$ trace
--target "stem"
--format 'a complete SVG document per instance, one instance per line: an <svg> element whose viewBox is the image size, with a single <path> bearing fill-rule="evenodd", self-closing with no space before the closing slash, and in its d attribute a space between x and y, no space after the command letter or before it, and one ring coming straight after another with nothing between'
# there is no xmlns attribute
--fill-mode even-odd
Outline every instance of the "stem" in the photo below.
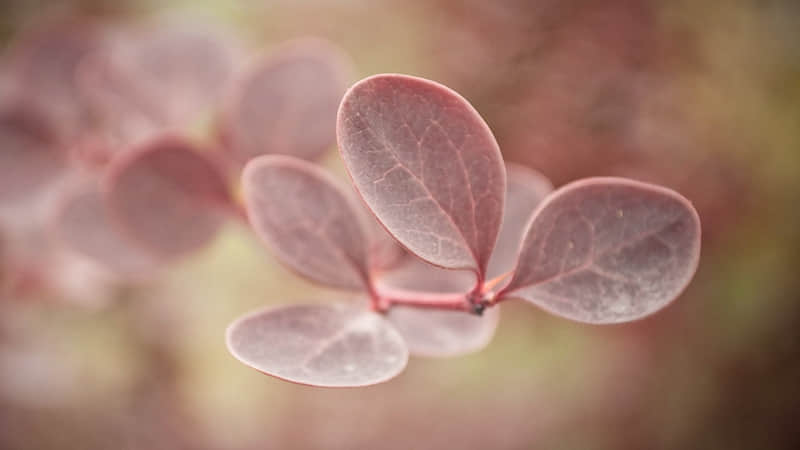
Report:
<svg viewBox="0 0 800 450"><path fill-rule="evenodd" d="M421 308L473 312L473 306L469 300L470 296L469 293L436 293L384 288L380 291L376 293L378 302L381 310L388 311L392 306L399 305Z"/></svg>
<svg viewBox="0 0 800 450"><path fill-rule="evenodd" d="M373 311L386 313L395 305L420 308L456 311L461 311L481 316L485 308L492 305L493 292L481 289L477 291L450 293L439 293L415 291L383 287L379 290L370 290Z"/></svg>

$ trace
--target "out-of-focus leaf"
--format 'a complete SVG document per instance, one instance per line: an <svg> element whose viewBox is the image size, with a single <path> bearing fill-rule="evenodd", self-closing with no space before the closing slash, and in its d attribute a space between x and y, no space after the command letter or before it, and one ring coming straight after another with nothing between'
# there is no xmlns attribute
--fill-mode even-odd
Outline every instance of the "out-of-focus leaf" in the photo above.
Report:
<svg viewBox="0 0 800 450"><path fill-rule="evenodd" d="M353 387L369 385L387 381L400 373L407 365L408 351L402 338L384 318L375 313L351 306L335 305L293 305L266 309L240 318L230 325L227 332L227 345L230 352L243 363L266 374L300 384L329 387Z"/></svg>
<svg viewBox="0 0 800 450"><path fill-rule="evenodd" d="M335 144L335 116L338 105L346 89L349 75L349 62L340 50L321 40L302 39L285 45L274 54L260 58L237 82L227 98L220 120L220 133L227 149L241 163L263 154L279 154L290 155L306 159L315 159Z"/></svg>
<svg viewBox="0 0 800 450"><path fill-rule="evenodd" d="M501 275L513 269L514 267L525 229L537 205L553 190L553 186L547 178L530 168L512 163L506 163L507 175L507 182L503 222L500 230L495 248L491 256L487 272L489 278Z"/></svg>
<svg viewBox="0 0 800 450"><path fill-rule="evenodd" d="M207 244L214 236L232 208L232 200L225 180L217 164L203 155L194 145L184 139L173 136L160 136L120 155L109 164L106 175L107 202L113 217L124 231L160 258L170 258L182 256Z"/></svg>
<svg viewBox="0 0 800 450"><path fill-rule="evenodd" d="M205 24L186 22L167 21L134 28L127 28L110 36L102 49L94 52L82 61L78 71L78 81L80 89L107 130L124 143L130 143L152 134L165 127L186 126L209 112L216 104L221 93L232 77L238 63L239 55L238 45L220 30Z"/></svg>
<svg viewBox="0 0 800 450"><path fill-rule="evenodd" d="M85 102L76 86L76 69L83 58L97 49L100 41L99 32L95 24L87 20L73 19L75 20L45 20L32 24L12 42L7 53L8 69L17 94L36 104L53 122L61 135L67 138L74 138L89 126L89 117Z"/></svg>
<svg viewBox="0 0 800 450"><path fill-rule="evenodd" d="M280 155L265 155L249 161L243 172L242 181L245 203L250 222L257 234L277 255L281 261L305 277L324 284L347 289L366 289L369 271L367 252L368 238L358 217L358 207L331 175L313 164L293 157Z"/></svg>
<svg viewBox="0 0 800 450"><path fill-rule="evenodd" d="M700 223L696 212L689 201L674 191L650 184L619 178L590 178L568 184L552 194L538 207L522 245L516 270L511 282L497 295L523 298L557 315L581 322L598 323L614 323L635 320L659 310L675 299L690 281L697 267L700 250Z"/></svg>
<svg viewBox="0 0 800 450"><path fill-rule="evenodd" d="M118 229L118 225L111 220L103 197L95 185L86 183L64 197L59 206L54 220L55 233L65 245L74 251L88 257L99 265L121 276L137 278L152 272L156 266L156 262Z"/></svg>
<svg viewBox="0 0 800 450"><path fill-rule="evenodd" d="M337 131L340 150L346 166L359 192L384 226L408 249L424 260L446 268L469 269L483 277L501 224L505 191L505 170L498 146L486 123L467 101L449 88L431 81L409 76L388 74L372 76L357 83L346 94L339 109Z"/></svg>
<svg viewBox="0 0 800 450"><path fill-rule="evenodd" d="M0 106L0 204L17 204L30 199L39 193L52 182L56 180L65 168L67 163L67 156L51 124L38 110L20 102L10 102Z"/></svg>

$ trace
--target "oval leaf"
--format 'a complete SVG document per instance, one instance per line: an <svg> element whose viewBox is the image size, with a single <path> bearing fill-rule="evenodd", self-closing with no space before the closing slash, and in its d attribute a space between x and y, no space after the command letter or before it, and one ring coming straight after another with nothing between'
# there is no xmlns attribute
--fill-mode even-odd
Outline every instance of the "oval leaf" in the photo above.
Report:
<svg viewBox="0 0 800 450"><path fill-rule="evenodd" d="M3 105L0 111L0 204L17 204L36 195L57 178L67 164L66 152L62 150L55 132L45 118L34 109L15 102L15 104Z"/></svg>
<svg viewBox="0 0 800 450"><path fill-rule="evenodd" d="M367 254L367 237L359 222L357 208L332 176L317 166L293 157L277 155L267 155L251 160L243 170L242 181L245 205L250 222L257 234L277 255L282 262L302 275L318 282L336 287L350 289L365 289L368 277Z"/></svg>
<svg viewBox="0 0 800 450"><path fill-rule="evenodd" d="M501 275L512 270L516 262L519 247L526 227L536 207L553 189L551 182L541 174L527 167L511 163L506 163L507 177L507 183L503 221L495 248L491 256L487 273L489 278Z"/></svg>
<svg viewBox="0 0 800 450"><path fill-rule="evenodd" d="M104 199L98 189L91 185L85 185L75 190L63 198L55 217L55 232L62 242L71 249L89 258L103 267L123 276L139 277L154 269L155 263L150 257L119 231L116 225L110 219Z"/></svg>
<svg viewBox="0 0 800 450"><path fill-rule="evenodd" d="M231 209L231 199L225 180L218 167L203 155L189 142L180 138L167 136L156 139L122 154L109 164L106 181L107 199L110 210L122 229L160 258L171 258L184 255L205 245L213 238Z"/></svg>
<svg viewBox="0 0 800 450"><path fill-rule="evenodd" d="M393 378L405 368L408 358L408 351L400 335L378 314L350 306L336 305L294 305L265 309L240 318L229 326L227 332L227 345L230 352L241 362L259 371L291 382L322 387L353 387L377 384Z"/></svg>
<svg viewBox="0 0 800 450"><path fill-rule="evenodd" d="M484 311L483 315L479 316L458 311L422 309L397 305L390 309L387 318L401 335L405 341L412 356L443 357L463 355L481 350L491 341L499 321L499 308L495 306ZM459 292L468 292L474 281L469 273L442 269L413 258L401 267L387 274L380 280L381 284L394 288L438 293Z"/></svg>
<svg viewBox="0 0 800 450"><path fill-rule="evenodd" d="M682 292L696 271L700 249L700 224L698 215L690 203L678 193L658 186L621 178L591 178L568 184L554 193L540 205L531 222L521 248L516 271L511 281L498 296L519 297L532 302L552 313L573 320L592 323L614 323L634 320L649 315L667 305Z"/></svg>
<svg viewBox="0 0 800 450"><path fill-rule="evenodd" d="M221 119L220 131L227 148L242 164L252 158L266 153L290 155L306 159L316 158L335 144L335 116L338 105L346 89L349 70L346 58L341 51L322 41L306 39L287 44L275 54L259 61L243 76L227 99Z"/></svg>
<svg viewBox="0 0 800 450"><path fill-rule="evenodd" d="M485 122L467 101L449 88L431 81L403 75L377 75L360 81L348 91L339 108L337 130L340 150L346 166L359 192L375 215L399 242L422 259L446 268L473 270L482 279L502 221L505 190L505 170L497 143Z"/></svg>

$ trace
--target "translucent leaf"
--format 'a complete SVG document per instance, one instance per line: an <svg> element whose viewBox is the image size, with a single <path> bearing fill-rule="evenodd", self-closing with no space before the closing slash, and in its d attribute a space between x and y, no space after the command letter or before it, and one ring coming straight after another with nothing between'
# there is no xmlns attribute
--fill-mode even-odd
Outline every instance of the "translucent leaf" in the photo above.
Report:
<svg viewBox="0 0 800 450"><path fill-rule="evenodd" d="M591 178L569 184L556 191L538 207L522 244L516 271L512 279L499 295L526 299L555 314L577 321L595 323L613 323L634 320L650 314L664 307L678 296L690 281L698 264L700 248L700 223L696 212L689 202L677 193L662 187L620 178Z"/></svg>
<svg viewBox="0 0 800 450"><path fill-rule="evenodd" d="M446 268L470 269L483 276L501 224L505 191L505 170L497 144L488 127L471 105L455 92L435 82L403 75L377 75L360 81L349 90L340 106L337 127L340 152L356 187L370 208L393 236L410 251L427 261Z"/></svg>
<svg viewBox="0 0 800 450"><path fill-rule="evenodd" d="M549 180L539 173L527 167L511 163L506 163L507 175L507 183L503 221L495 248L491 256L487 273L490 278L509 272L514 268L523 234L533 212L538 204L554 189Z"/></svg>
<svg viewBox="0 0 800 450"><path fill-rule="evenodd" d="M55 217L55 232L62 242L72 250L89 258L103 267L123 276L138 277L153 271L156 265L154 261L119 230L117 224L111 220L103 197L93 184L86 183L67 195L62 199Z"/></svg>
<svg viewBox="0 0 800 450"><path fill-rule="evenodd" d="M155 134L166 125L166 113L162 112L162 103L153 98L146 92L141 92L131 74L126 74L120 68L114 66L114 62L107 57L106 52L96 52L83 59L77 70L77 85L92 111L97 117L99 130L94 133L113 143L109 148L115 151L127 148L131 145Z"/></svg>
<svg viewBox="0 0 800 450"><path fill-rule="evenodd" d="M119 156L109 165L106 179L107 199L112 215L120 224L123 230L161 258L171 258L184 255L205 245L214 237L231 208L231 199L225 180L217 166L202 154L189 142L178 137L164 136L150 141Z"/></svg>
<svg viewBox="0 0 800 450"><path fill-rule="evenodd" d="M354 203L358 205L359 218L362 222L368 237L369 248L367 253L370 273L374 276L383 272L394 269L403 263L409 256L408 252L387 232L374 215L369 210L355 191L350 188L350 193Z"/></svg>
<svg viewBox="0 0 800 450"><path fill-rule="evenodd" d="M383 228L372 219L374 225L370 229L370 246L368 256L370 272L375 273L393 269L403 262L409 255Z"/></svg>
<svg viewBox="0 0 800 450"><path fill-rule="evenodd" d="M398 305L391 308L387 317L404 339L411 354L417 356L440 357L455 356L478 351L485 347L492 339L499 320L499 307L493 307L488 309L480 316L458 311L423 309ZM472 286L474 278L470 273L443 269L427 264L416 258L411 258L403 266L388 273L380 279L381 286L386 287L437 293L468 292Z"/></svg>
<svg viewBox="0 0 800 450"><path fill-rule="evenodd" d="M242 163L261 154L285 154L307 159L316 158L335 144L335 113L348 83L349 67L347 59L340 50L323 41L305 39L287 44L275 53L256 62L243 76L227 98L221 118L220 131L227 148Z"/></svg>
<svg viewBox="0 0 800 450"><path fill-rule="evenodd" d="M56 179L66 166L66 152L62 150L55 132L48 121L38 111L20 103L11 103L0 107L0 204L16 204L30 199Z"/></svg>
<svg viewBox="0 0 800 450"><path fill-rule="evenodd" d="M230 352L243 363L266 374L296 383L327 387L354 387L374 384L386 381L397 375L405 368L408 358L408 351L401 337L384 318L375 313L351 306L335 305L294 305L265 309L240 318L230 325L227 331L227 345Z"/></svg>
<svg viewBox="0 0 800 450"><path fill-rule="evenodd" d="M245 205L250 222L259 237L275 252L282 262L302 275L321 283L347 289L364 289L368 275L367 258L367 236L358 219L357 206L331 175L313 164L293 157L278 155L265 155L252 160L246 165L242 178Z"/></svg>

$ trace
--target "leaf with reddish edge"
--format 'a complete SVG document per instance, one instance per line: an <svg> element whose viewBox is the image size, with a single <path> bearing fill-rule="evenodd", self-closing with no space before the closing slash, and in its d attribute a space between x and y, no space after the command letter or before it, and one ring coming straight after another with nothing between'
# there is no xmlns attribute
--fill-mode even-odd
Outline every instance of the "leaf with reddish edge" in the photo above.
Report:
<svg viewBox="0 0 800 450"><path fill-rule="evenodd" d="M356 83L345 95L338 112L337 133L341 154L355 186L373 212L391 234L410 251L426 261L445 268L473 270L481 283L501 224L505 191L505 170L498 146L486 123L467 101L449 88L428 80L404 75L384 74L370 77Z"/></svg>
<svg viewBox="0 0 800 450"><path fill-rule="evenodd" d="M395 377L405 368L408 358L408 351L401 337L385 319L378 314L350 305L292 305L269 308L241 317L228 327L226 338L229 351L241 362L266 374L295 383L324 387L357 387L380 383Z"/></svg>
<svg viewBox="0 0 800 450"><path fill-rule="evenodd" d="M273 54L260 59L243 74L225 100L220 118L220 134L226 148L241 164L261 154L279 154L290 155L306 159L315 159L335 144L335 116L338 105L346 89L351 70L348 59L341 50L324 41L313 39L302 39L284 45Z"/></svg>
<svg viewBox="0 0 800 450"><path fill-rule="evenodd" d="M116 224L110 220L109 213L102 195L97 187L91 183L84 183L63 197L57 208L53 224L56 236L70 249L88 258L118 275L127 278L142 278L153 272L157 264L151 257L139 248L126 236L121 233Z"/></svg>
<svg viewBox="0 0 800 450"><path fill-rule="evenodd" d="M367 246L367 236L358 218L358 206L332 176L316 165L294 157L279 155L266 155L251 160L243 170L242 181L245 205L249 220L256 233L277 255L282 262L305 277L323 284L345 289L364 290L369 288Z"/></svg>
<svg viewBox="0 0 800 450"><path fill-rule="evenodd" d="M482 316L456 311L424 309L395 305L389 311L386 317L403 337L411 354L415 356L438 357L458 356L481 350L491 341L499 320L499 308L495 307L485 310ZM442 269L423 262L417 258L409 258L408 262L379 279L380 290L405 289L427 293L449 293L468 292L474 282L473 277L467 272Z"/></svg>
<svg viewBox="0 0 800 450"><path fill-rule="evenodd" d="M47 118L29 105L19 102L11 102L0 106L0 205L14 205L28 201L57 179L67 165L67 155L60 144L57 134Z"/></svg>
<svg viewBox="0 0 800 450"><path fill-rule="evenodd" d="M513 270L516 261L520 243L523 237L525 229L536 207L553 189L551 182L537 171L521 165L506 162L507 182L503 222L500 230L495 248L491 256L487 272L488 279L498 276Z"/></svg>
<svg viewBox="0 0 800 450"><path fill-rule="evenodd" d="M509 284L498 294L497 298L516 297L529 301L552 313L575 321L591 323L619 323L638 319L653 313L670 303L684 290L697 268L700 251L700 226L699 217L689 201L674 191L658 186L621 178L589 178L565 185L550 196L537 208L522 244L516 270Z"/></svg>
<svg viewBox="0 0 800 450"><path fill-rule="evenodd" d="M170 259L183 256L206 245L215 235L234 207L226 182L217 164L200 152L196 146L187 140L176 136L160 136L123 153L111 162L107 169L105 181L106 197L112 216L120 225L121 229L159 258Z"/></svg>

